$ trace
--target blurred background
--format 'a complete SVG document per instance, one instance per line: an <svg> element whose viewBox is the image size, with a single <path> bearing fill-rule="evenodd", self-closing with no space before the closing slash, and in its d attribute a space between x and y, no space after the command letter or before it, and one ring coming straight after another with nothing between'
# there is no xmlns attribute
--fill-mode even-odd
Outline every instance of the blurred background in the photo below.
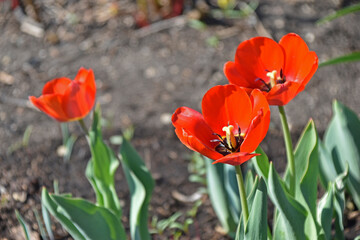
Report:
<svg viewBox="0 0 360 240"><path fill-rule="evenodd" d="M53 191L53 182L57 180L60 192L70 192L75 196L94 199L94 194L89 191L90 186L84 174L85 168L90 155L77 123L69 123L70 132L77 136L70 159L64 162L60 125L56 122L33 108L27 100L30 95L39 96L45 83L54 78L65 76L73 79L80 67L90 68L94 70L98 92L97 101L102 107L105 139L127 131L133 134L132 142L150 169L156 181L156 186L151 203L150 216L166 218L177 212L184 212L193 208L194 194L200 192L202 185L197 181L189 181L193 160L192 153L176 138L171 122L171 116L175 109L181 106L188 106L200 111L202 95L212 86L228 83L222 71L224 63L234 59L235 50L240 42L255 36L268 36L277 41L286 33L295 32L305 40L311 50L317 53L320 62L360 50L360 11L317 25L318 20L338 10L359 2L348 0L270 0L248 1L226 0L97 0L50 0L46 1L28 0L0 0L0 239L22 239L21 229L13 211L17 208L30 225L34 239L40 239L33 209L40 210L40 194L42 185ZM305 90L286 106L294 143L310 118L314 119L321 138L332 115L331 103L335 98L360 114L360 62L351 62L319 68ZM201 202L188 233L183 233L183 239L228 239L223 234L206 194L198 194ZM279 171L285 168L285 154L278 110L274 107L269 133L261 146ZM125 212L123 221L127 224L128 192L122 171L117 171L117 192L123 201ZM345 229L348 239L352 239L356 231L360 231L359 213ZM57 224L56 239L72 239ZM166 231L153 239L167 239L172 236L172 232Z"/></svg>

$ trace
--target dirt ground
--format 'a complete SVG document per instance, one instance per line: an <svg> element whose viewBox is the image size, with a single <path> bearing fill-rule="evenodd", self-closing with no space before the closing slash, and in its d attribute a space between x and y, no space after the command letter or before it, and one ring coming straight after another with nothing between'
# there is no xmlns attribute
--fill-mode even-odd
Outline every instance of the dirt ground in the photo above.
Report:
<svg viewBox="0 0 360 240"><path fill-rule="evenodd" d="M174 190L186 195L195 193L201 185L189 182L188 164L191 152L182 145L175 135L170 120L171 115L177 107L188 106L199 110L203 94L212 86L227 83L222 71L224 62L233 60L237 45L242 41L255 36L270 34L276 41L289 32L296 32L305 39L310 49L315 51L321 61L360 49L360 13L355 13L320 26L314 24L319 18L356 1L270 0L260 2L255 14L241 19L209 21L205 29L195 29L189 26L186 15L165 21L161 26L159 21L148 28L135 29L131 12L135 5L127 0L117 1L118 14L108 19L101 19L101 12L106 11L107 1L50 1L46 6L38 1L38 14L45 30L43 37L38 38L20 31L20 24L12 13L0 13L0 71L12 77L0 81L0 239L21 239L21 231L13 210L18 209L34 232L34 239L40 239L32 208L40 209L40 195L43 185L53 192L53 181L58 179L60 192L70 192L75 196L94 200L94 195L84 173L90 154L79 127L74 123L70 123L70 130L79 136L69 162L64 162L56 150L62 143L59 124L30 106L26 99L31 95L39 96L45 82L57 77L65 76L73 78L81 66L94 69L98 89L97 100L102 106L103 116L109 122L104 130L106 138L115 135L132 125L135 129L133 143L157 180L150 208L151 216L157 216L161 219L168 217L177 211L184 212L191 208L192 204L183 203L173 197ZM337 99L360 114L360 62L326 67L319 69L304 91L286 106L294 143L309 119L313 118L321 137L331 118L331 106L333 99ZM227 239L218 229L219 224L208 200L204 195L203 202L189 233L184 235L182 239ZM279 171L284 170L285 152L277 109L274 107L269 134L261 145ZM359 211L347 216L345 233L349 240L360 234ZM117 191L124 204L126 225L127 220L129 193L120 168L116 176ZM32 129L28 145L24 147L14 147L23 137L25 131L30 125ZM67 234L57 228L57 239L71 239ZM154 239L172 239L168 231L160 236L154 235ZM219 41L216 46L209 44L207 40L215 35Z"/></svg>

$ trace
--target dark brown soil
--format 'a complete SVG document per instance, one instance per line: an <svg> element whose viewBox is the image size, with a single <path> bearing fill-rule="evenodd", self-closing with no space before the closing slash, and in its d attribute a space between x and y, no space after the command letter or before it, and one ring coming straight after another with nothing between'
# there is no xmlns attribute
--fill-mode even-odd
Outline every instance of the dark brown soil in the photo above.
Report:
<svg viewBox="0 0 360 240"><path fill-rule="evenodd" d="M37 38L20 31L20 25L13 14L0 12L0 71L13 76L13 81L0 81L0 239L21 239L21 229L15 217L14 209L19 210L29 224L34 234L34 239L40 239L32 208L40 209L40 195L43 185L53 192L53 181L58 179L60 192L70 192L75 196L94 200L94 195L84 173L90 154L79 127L74 123L70 123L70 129L80 137L76 143L70 161L66 163L56 152L62 141L59 124L43 114L30 107L26 101L29 95L39 96L45 82L57 77L65 76L73 78L81 66L94 69L98 89L97 101L101 104L104 118L110 122L104 130L106 138L119 133L130 126L134 126L135 132L132 142L157 180L150 208L151 216L157 216L161 219L168 217L177 211L184 212L193 206L178 201L171 196L174 190L187 195L194 193L201 185L189 182L187 167L191 153L180 142L175 135L170 120L171 113L178 107L184 105L200 110L201 97L211 86L227 83L222 71L224 62L233 60L236 47L243 40L268 33L277 41L287 32L295 32L302 36L312 50L316 51L321 61L360 49L360 13L347 16L317 27L314 21L352 2L347 1L275 0L261 1L255 15L246 18L232 20L224 19L216 24L209 24L204 30L197 30L185 24L168 23L167 29L152 33L143 29L135 30L130 12L134 9L134 3L126 0L117 1L119 14L102 22L97 17L108 1L63 1L57 4L50 0L47 6L37 0L38 15L45 28L45 37ZM336 98L360 114L360 63L349 63L319 69L304 91L297 96L286 108L295 143L309 118L313 118L321 136L331 117L331 102ZM181 239L228 239L217 230L219 224L208 200L204 195L203 203L189 232ZM270 129L262 147L280 171L284 169L285 153L277 111L274 107ZM360 234L360 220L358 211L347 216L345 236L350 240ZM129 193L120 168L116 176L117 193L124 203L125 217L128 213ZM29 145L14 149L14 144L21 142L25 129L32 126ZM208 45L206 41L210 36L218 36L219 42L216 47ZM154 239L171 239L171 233L169 229L162 236L154 236ZM57 226L58 239L70 238ZM180 16L177 23L187 18Z"/></svg>

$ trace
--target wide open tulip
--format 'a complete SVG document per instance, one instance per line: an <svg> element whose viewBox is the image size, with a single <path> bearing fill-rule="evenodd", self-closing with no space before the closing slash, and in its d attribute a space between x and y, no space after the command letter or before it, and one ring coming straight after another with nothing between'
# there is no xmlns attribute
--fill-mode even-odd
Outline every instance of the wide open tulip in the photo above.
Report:
<svg viewBox="0 0 360 240"><path fill-rule="evenodd" d="M250 89L260 89L266 97L270 105L276 105L281 106L285 105L296 96L299 92L303 91L306 85L314 74L318 67L318 59L316 53L309 50L305 42L297 34L289 33L282 38L278 44L270 38L262 37L256 37L243 42L237 48L234 62L227 62L224 67L224 72L230 83Z"/></svg>
<svg viewBox="0 0 360 240"><path fill-rule="evenodd" d="M54 79L46 83L43 89L42 94L39 98L32 96L29 97L30 101L39 109L51 117L58 121L63 122L78 120L83 118L90 112L93 107L95 102L96 88L94 74L92 70L81 68L73 81L70 79L65 77Z"/></svg>
<svg viewBox="0 0 360 240"><path fill-rule="evenodd" d="M216 86L210 89L204 96L202 102L202 114L188 107L181 107L176 110L172 117L172 122L175 127L175 131L181 142L190 149L198 152L216 161L213 163L224 163L234 165L240 165L254 156L259 155L251 153L256 149L267 133L270 121L270 110L266 99L260 90L255 89L249 95L244 89L234 85L227 85L223 86Z"/></svg>

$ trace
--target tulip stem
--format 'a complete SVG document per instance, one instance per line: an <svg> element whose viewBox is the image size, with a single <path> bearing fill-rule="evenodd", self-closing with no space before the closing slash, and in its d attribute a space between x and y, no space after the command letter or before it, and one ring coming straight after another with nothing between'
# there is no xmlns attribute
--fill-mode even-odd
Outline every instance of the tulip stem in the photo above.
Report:
<svg viewBox="0 0 360 240"><path fill-rule="evenodd" d="M78 121L82 129L86 135L90 135L88 133L88 128L87 128L85 123L83 119L82 119L78 120Z"/></svg>
<svg viewBox="0 0 360 240"><path fill-rule="evenodd" d="M283 106L278 106L280 114L281 123L282 125L284 138L288 162L290 174L290 194L295 197L295 181L296 177L295 168L295 162L292 142L290 132L286 115L285 110Z"/></svg>
<svg viewBox="0 0 360 240"><path fill-rule="evenodd" d="M247 220L248 222L249 214L247 200L243 178L242 171L240 165L235 165L236 174L237 182L238 182L239 194L241 202L242 211L244 223L244 226L246 226Z"/></svg>

